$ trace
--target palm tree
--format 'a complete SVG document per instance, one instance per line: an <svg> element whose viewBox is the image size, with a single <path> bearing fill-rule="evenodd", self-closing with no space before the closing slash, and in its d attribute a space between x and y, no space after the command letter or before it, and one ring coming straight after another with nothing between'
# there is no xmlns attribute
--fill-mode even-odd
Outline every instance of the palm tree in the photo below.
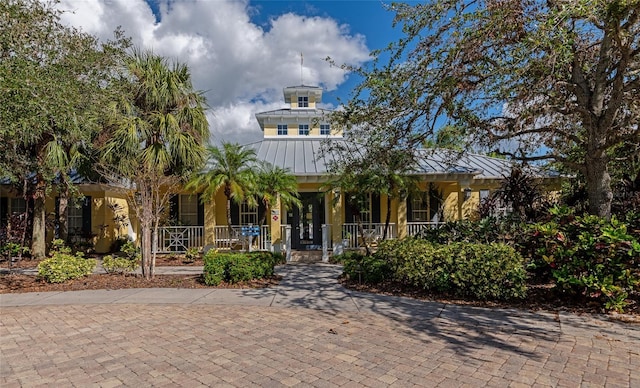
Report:
<svg viewBox="0 0 640 388"><path fill-rule="evenodd" d="M167 60L150 52L135 52L128 59L127 68L131 77L129 93L113 106L109 137L103 148L103 158L107 177L114 179L124 178L135 185L135 195L130 195L129 204L135 211L142 230L143 275L148 279L154 276L155 252L152 258L152 229L156 236L162 215L169 202L168 188L178 184L203 165L205 153L204 145L208 139L208 124L204 110L205 101L202 94L194 90L188 68L180 63L167 64Z"/></svg>
<svg viewBox="0 0 640 388"><path fill-rule="evenodd" d="M254 187L256 178L251 168L256 165L257 161L254 149L246 148L236 143L223 142L221 147L207 147L208 161L206 169L194 176L187 186L188 189L203 189L202 200L207 201L214 200L217 192L221 187L227 200L226 205L226 214L230 237L232 236L231 202L240 203L244 200Z"/></svg>
<svg viewBox="0 0 640 388"><path fill-rule="evenodd" d="M289 169L287 169L267 164L261 168L257 175L255 191L255 195L265 208L265 212L260 220L259 225L265 224L267 214L273 204L277 203L278 199L283 207L290 208L296 206L299 208L303 205L298 197L297 188L298 184L295 176L291 174Z"/></svg>

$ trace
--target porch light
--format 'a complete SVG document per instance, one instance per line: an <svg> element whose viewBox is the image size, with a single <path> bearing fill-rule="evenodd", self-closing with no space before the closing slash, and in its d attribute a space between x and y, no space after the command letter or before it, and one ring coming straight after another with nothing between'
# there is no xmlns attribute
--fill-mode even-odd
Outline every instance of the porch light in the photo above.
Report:
<svg viewBox="0 0 640 388"><path fill-rule="evenodd" d="M464 200L466 201L470 199L471 197L472 190L468 187L464 188Z"/></svg>

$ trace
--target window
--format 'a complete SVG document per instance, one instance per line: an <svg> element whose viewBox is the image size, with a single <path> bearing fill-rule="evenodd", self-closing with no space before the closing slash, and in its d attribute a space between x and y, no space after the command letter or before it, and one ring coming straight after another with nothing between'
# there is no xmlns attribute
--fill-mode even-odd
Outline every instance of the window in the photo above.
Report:
<svg viewBox="0 0 640 388"><path fill-rule="evenodd" d="M0 200L0 225L7 225L9 221L12 216L17 216L22 217L26 210L26 201L22 198L18 198L2 197Z"/></svg>
<svg viewBox="0 0 640 388"><path fill-rule="evenodd" d="M347 217L349 221L354 223L357 222L355 212L360 209L360 219L363 224L368 224L372 222L372 198L371 194L365 194L361 198L363 202L359 204L356 202L354 202L358 200L355 198L348 199L349 203L348 206L355 213Z"/></svg>
<svg viewBox="0 0 640 388"><path fill-rule="evenodd" d="M299 135L309 135L309 125L307 124L299 124Z"/></svg>
<svg viewBox="0 0 640 388"><path fill-rule="evenodd" d="M179 219L181 224L187 226L194 226L198 225L198 195L180 195L179 200Z"/></svg>
<svg viewBox="0 0 640 388"><path fill-rule="evenodd" d="M484 201L485 201L489 199L490 194L490 190L486 189L483 189L479 190L479 197L481 205Z"/></svg>
<svg viewBox="0 0 640 388"><path fill-rule="evenodd" d="M420 196L418 197L414 196L411 200L411 208L412 212L411 213L412 221L420 222L421 221L425 222L429 221L429 202L425 196Z"/></svg>
<svg viewBox="0 0 640 388"><path fill-rule="evenodd" d="M21 215L25 213L26 209L26 203L24 199L25 198L10 198L9 201L9 215L13 216L14 215Z"/></svg>
<svg viewBox="0 0 640 388"><path fill-rule="evenodd" d="M298 107L301 108L308 107L309 105L308 101L308 97L304 97L300 96L302 97L298 97Z"/></svg>
<svg viewBox="0 0 640 388"><path fill-rule="evenodd" d="M442 219L442 201L441 196L435 188L431 187L430 186L429 191L418 194L411 195L407 203L408 209L408 221L413 222L440 222Z"/></svg>
<svg viewBox="0 0 640 388"><path fill-rule="evenodd" d="M277 135L288 135L288 128L287 124L278 124L277 127Z"/></svg>
<svg viewBox="0 0 640 388"><path fill-rule="evenodd" d="M67 205L67 228L69 236L88 237L92 234L92 222L91 218L92 206L92 200L90 196L85 196L81 198L70 198ZM56 203L56 215L59 211L58 207L60 203Z"/></svg>
<svg viewBox="0 0 640 388"><path fill-rule="evenodd" d="M177 194L171 196L169 202L169 224L175 226L202 226L204 222L204 214L203 205L200 200L200 195L196 194Z"/></svg>
<svg viewBox="0 0 640 388"><path fill-rule="evenodd" d="M241 225L247 225L251 224L256 225L258 224L258 211L257 207L251 207L245 202L243 202L240 207L240 221Z"/></svg>
<svg viewBox="0 0 640 388"><path fill-rule="evenodd" d="M70 234L78 234L82 232L83 228L83 200L79 199L70 200L67 208L67 227Z"/></svg>
<svg viewBox="0 0 640 388"><path fill-rule="evenodd" d="M330 128L330 124L321 124L320 127L320 134L323 135L330 135L331 132Z"/></svg>

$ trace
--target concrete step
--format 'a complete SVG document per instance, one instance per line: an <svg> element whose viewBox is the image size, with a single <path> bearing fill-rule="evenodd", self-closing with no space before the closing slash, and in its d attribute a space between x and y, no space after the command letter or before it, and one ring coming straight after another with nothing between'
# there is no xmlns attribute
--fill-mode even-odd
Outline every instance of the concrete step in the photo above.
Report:
<svg viewBox="0 0 640 388"><path fill-rule="evenodd" d="M322 251L312 250L314 251L291 250L291 262L294 263L306 263L304 264L321 263L322 261Z"/></svg>

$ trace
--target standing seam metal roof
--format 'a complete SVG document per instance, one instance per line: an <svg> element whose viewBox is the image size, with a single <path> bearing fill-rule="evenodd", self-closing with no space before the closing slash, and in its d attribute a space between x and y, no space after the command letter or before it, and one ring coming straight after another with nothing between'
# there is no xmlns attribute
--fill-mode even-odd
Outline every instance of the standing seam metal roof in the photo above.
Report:
<svg viewBox="0 0 640 388"><path fill-rule="evenodd" d="M294 176L319 176L328 174L328 164L330 160L336 160L336 154L329 154L319 157L324 138L273 138L246 145L255 150L258 160L277 166L290 169ZM452 161L453 154L445 150L422 150L418 153L423 154L419 159L416 174L426 174L430 175L443 174L473 174L476 179L500 179L509 174L512 166L511 161L474 154L465 154L456 161ZM331 141L346 141L332 138Z"/></svg>

